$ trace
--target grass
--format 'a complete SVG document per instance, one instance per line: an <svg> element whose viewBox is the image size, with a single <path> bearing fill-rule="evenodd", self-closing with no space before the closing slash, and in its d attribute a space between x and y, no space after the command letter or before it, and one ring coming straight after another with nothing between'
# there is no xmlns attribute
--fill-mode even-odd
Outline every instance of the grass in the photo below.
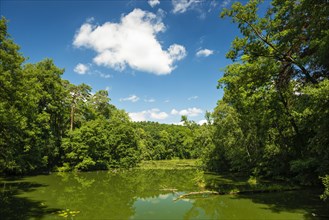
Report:
<svg viewBox="0 0 329 220"><path fill-rule="evenodd" d="M198 160L194 159L174 159L170 160L161 160L147 161L143 161L140 163L139 163L137 167L140 169L165 169L169 170L174 169L196 169L199 167L199 163Z"/></svg>

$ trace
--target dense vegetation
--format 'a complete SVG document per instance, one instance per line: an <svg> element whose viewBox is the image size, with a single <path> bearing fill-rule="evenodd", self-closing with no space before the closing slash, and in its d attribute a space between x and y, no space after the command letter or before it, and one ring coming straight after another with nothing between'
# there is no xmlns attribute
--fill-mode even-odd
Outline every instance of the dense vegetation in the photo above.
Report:
<svg viewBox="0 0 329 220"><path fill-rule="evenodd" d="M187 126L167 125L150 122L133 123L126 112L118 109L110 103L107 91L103 90L92 93L92 88L86 84L74 85L60 77L65 70L56 67L52 60L47 59L35 64L27 63L25 57L19 53L19 47L11 39L7 32L7 21L3 18L0 22L1 51L0 80L0 173L11 174L22 174L55 170L63 171L76 170L83 171L135 166L140 160L154 160L178 158L182 159L199 158L207 137L201 132L193 132L197 129L203 130L207 125L199 126L185 119Z"/></svg>
<svg viewBox="0 0 329 220"><path fill-rule="evenodd" d="M137 136L129 130L131 126L127 114L117 109L109 103L107 91L99 91L92 95L90 87L84 84L76 86L60 78L64 71L55 66L52 60L47 59L35 64L25 63L26 59L18 52L19 48L11 39L7 32L7 21L3 18L0 22L1 53L0 74L0 124L0 173L30 173L36 171L52 170L56 167L60 166L83 170L103 168L109 165L121 165L126 166L136 163L134 151L137 151ZM122 133L125 128L127 132Z"/></svg>
<svg viewBox="0 0 329 220"><path fill-rule="evenodd" d="M218 88L223 88L225 93L212 114L206 113L207 123L201 126L183 117L184 126L162 124L150 122L132 123L125 112L110 104L107 91L103 90L92 93L92 89L86 84L74 85L60 77L65 71L55 66L52 60L47 59L35 64L26 63L26 58L19 52L19 48L11 39L7 32L7 21L3 18L0 22L0 167L0 173L14 174L56 170L84 170L107 169L115 167L132 167L142 160L180 159L201 158L205 169L218 172L226 171L241 173L258 177L281 178L289 178L303 184L316 184L321 178L327 189L322 198L328 197L329 167L329 76L329 6L327 1L298 0L292 1L273 0L271 6L261 18L258 11L260 0L251 0L246 4L234 3L231 8L223 10L221 17L230 17L241 31L241 36L235 38L227 57L234 62L225 68L224 76L219 80Z"/></svg>
<svg viewBox="0 0 329 220"><path fill-rule="evenodd" d="M204 158L208 168L215 171L227 170L257 176L293 179L303 184L313 184L319 181L319 176L323 176L323 182L328 185L328 176L324 177L329 171L329 58L329 6L327 1L313 1L309 0L291 1L273 0L271 6L261 18L258 11L260 0L251 0L245 6L238 2L233 4L232 9L226 9L222 12L221 17L230 17L238 26L241 32L241 36L235 38L227 57L234 63L226 67L224 75L219 81L218 87L223 88L225 92L214 111L214 146Z"/></svg>

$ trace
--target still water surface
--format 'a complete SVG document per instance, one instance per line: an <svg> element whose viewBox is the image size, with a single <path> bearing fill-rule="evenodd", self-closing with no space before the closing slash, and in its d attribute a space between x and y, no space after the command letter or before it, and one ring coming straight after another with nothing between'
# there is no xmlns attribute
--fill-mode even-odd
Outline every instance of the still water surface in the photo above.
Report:
<svg viewBox="0 0 329 220"><path fill-rule="evenodd" d="M203 190L223 185L234 184L234 180L208 174L204 174L194 170L145 170L135 169L123 171L113 172L101 171L97 172L53 174L13 179L1 179L0 219L317 219L328 214L328 204L319 201L318 193L311 190L243 195L202 195L177 199L180 195L190 192ZM240 184L237 180L235 184Z"/></svg>

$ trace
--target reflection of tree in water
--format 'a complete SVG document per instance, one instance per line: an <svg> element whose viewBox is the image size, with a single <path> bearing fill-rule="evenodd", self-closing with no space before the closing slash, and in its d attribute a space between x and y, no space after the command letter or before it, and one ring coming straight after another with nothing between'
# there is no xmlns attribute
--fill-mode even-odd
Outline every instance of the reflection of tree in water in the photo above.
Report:
<svg viewBox="0 0 329 220"><path fill-rule="evenodd" d="M329 203L325 203L318 198L321 191L316 192L310 189L305 190L291 191L282 192L263 193L232 195L198 196L189 198L193 206L184 216L184 219L192 219L204 216L209 219L248 219L285 218L296 218L297 214L298 213L306 219L323 218L329 219ZM244 190L250 190L254 186L250 186L247 181L242 178L234 178L211 175L206 175L205 180L206 188L210 190L215 190L223 192L228 192L234 188L238 188Z"/></svg>
<svg viewBox="0 0 329 220"><path fill-rule="evenodd" d="M304 216L305 219L313 219L316 217L322 219L322 218L329 219L329 203L321 201L319 197L322 191L318 190L307 189L305 190L293 191L289 192L273 193L269 193L249 195L248 194L244 195L239 195L236 199L251 199L255 203L268 205L269 209L273 212L278 213L286 211L293 211L304 210L307 212Z"/></svg>
<svg viewBox="0 0 329 220"><path fill-rule="evenodd" d="M21 194L25 192L30 192L35 190L41 187L45 187L44 185L40 184L33 183L21 180L17 181L5 181L0 182L1 186L0 197L0 216L2 220L11 219L22 219L20 220L29 219L42 219L46 215L59 210L57 209L50 209L41 201L32 200L24 197L20 197Z"/></svg>
<svg viewBox="0 0 329 220"><path fill-rule="evenodd" d="M311 190L304 190L302 191L279 192L269 193L247 194L231 196L233 195L225 195L211 196L204 198L194 198L190 200L193 206L184 216L184 219L194 219L204 215L208 219L288 219L300 217L307 219L328 219L329 204L320 200L318 194Z"/></svg>
<svg viewBox="0 0 329 220"><path fill-rule="evenodd" d="M174 188L180 191L184 191L188 192L198 189L194 180L195 170L139 170L121 170L117 172L96 172L78 173L74 174L70 173L64 173L58 182L54 189L49 190L53 193L49 194L56 200L59 207L72 209L81 211L78 217L87 218L93 217L97 212L97 218L103 218L126 219L134 215L135 211L133 205L138 198L156 198L161 194L168 193L160 190L164 188Z"/></svg>
<svg viewBox="0 0 329 220"><path fill-rule="evenodd" d="M171 202L171 198L179 197L178 195L172 196L169 189L177 189L178 194L187 193L195 191L206 190L232 188L236 184L243 187L246 182L209 175L204 176L194 170L134 170L121 170L117 172L106 172L66 173L32 177L17 181L11 181L1 182L2 189L0 193L0 213L1 219L17 219L42 218L60 210L80 211L76 216L85 219L127 219L133 216L141 216L135 202L141 199L149 202L151 198L170 198L170 202L166 199L166 203L159 207L167 207L171 210L177 210L185 219L202 218L212 219L229 218L253 218L257 216L261 218L277 216L284 217L294 217L293 213L301 211L305 218L312 217L312 213L322 216L329 210L328 203L326 207L314 193L300 192L296 191L292 192L270 193L232 196L226 195L215 196L207 195L188 197L189 206L184 206L182 202ZM53 214L49 217L62 218Z"/></svg>
<svg viewBox="0 0 329 220"><path fill-rule="evenodd" d="M194 219L200 216L207 216L208 219L219 219L220 215L220 209L218 206L218 199L213 196L211 196L207 198L199 198L192 201L193 207L184 215L184 219Z"/></svg>

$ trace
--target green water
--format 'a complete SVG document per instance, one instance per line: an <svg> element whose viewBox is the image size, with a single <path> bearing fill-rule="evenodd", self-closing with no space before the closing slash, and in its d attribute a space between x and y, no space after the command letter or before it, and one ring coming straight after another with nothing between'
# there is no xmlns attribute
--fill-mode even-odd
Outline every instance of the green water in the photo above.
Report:
<svg viewBox="0 0 329 220"><path fill-rule="evenodd" d="M181 194L208 189L212 186L218 186L234 182L233 180L211 175L205 175L195 170L134 170L111 172L104 171L100 172L74 173L43 175L13 179L1 179L0 219L314 219L328 215L328 205L319 200L318 192L308 190L274 193L270 193L247 195L202 195L177 199ZM318 216L313 217L314 213Z"/></svg>

